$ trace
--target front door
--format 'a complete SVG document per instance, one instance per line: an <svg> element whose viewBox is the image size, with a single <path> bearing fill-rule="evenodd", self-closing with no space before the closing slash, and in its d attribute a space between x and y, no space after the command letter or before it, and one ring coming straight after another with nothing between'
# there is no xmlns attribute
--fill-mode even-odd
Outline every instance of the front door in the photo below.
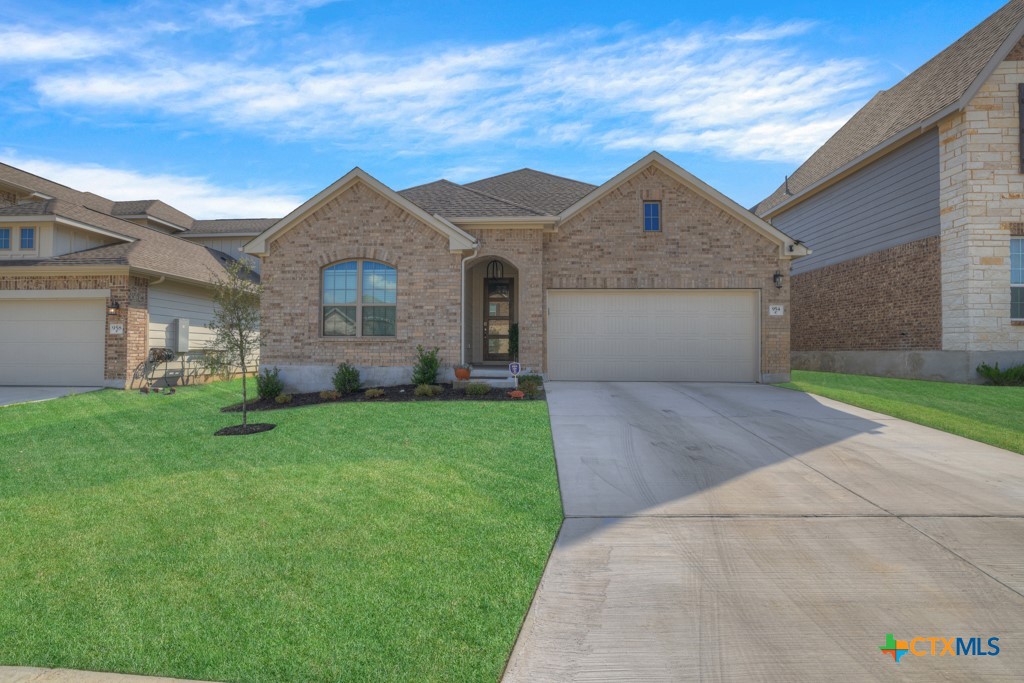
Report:
<svg viewBox="0 0 1024 683"><path fill-rule="evenodd" d="M485 278L484 283L483 346L483 361L500 361L507 362L512 360L509 345L510 328L513 320L513 291L512 278Z"/></svg>

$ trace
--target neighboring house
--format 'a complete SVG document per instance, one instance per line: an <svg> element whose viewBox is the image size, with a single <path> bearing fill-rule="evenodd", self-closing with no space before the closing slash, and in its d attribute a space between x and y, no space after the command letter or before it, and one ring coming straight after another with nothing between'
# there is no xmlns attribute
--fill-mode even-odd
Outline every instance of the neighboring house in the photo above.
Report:
<svg viewBox="0 0 1024 683"><path fill-rule="evenodd" d="M1019 102L1024 100L1024 0L1014 0L891 89L878 93L769 197L754 208L756 213L814 250L812 255L793 264L793 368L975 382L978 363L1024 364L1024 168L1021 155L1024 120Z"/></svg>
<svg viewBox="0 0 1024 683"><path fill-rule="evenodd" d="M789 378L789 272L791 259L808 253L804 247L655 152L599 187L526 169L462 185L442 180L397 193L356 168L246 244L245 251L261 257L264 281L262 366L278 366L289 389L323 390L340 361L357 365L368 384L409 383L417 345L439 348L449 378L456 362L503 366L510 361L510 330L518 324L519 358L523 366L558 380L669 380L771 382Z"/></svg>
<svg viewBox="0 0 1024 683"><path fill-rule="evenodd" d="M117 202L61 185L0 163L0 385L108 386L122 388L141 385L149 379L166 382L188 381L200 373L199 357L212 336L208 325L213 314L212 283L233 259L215 248L221 245L203 231L216 221L197 221L159 201ZM173 349L174 361L146 365L152 349ZM195 242L181 239L198 228Z"/></svg>

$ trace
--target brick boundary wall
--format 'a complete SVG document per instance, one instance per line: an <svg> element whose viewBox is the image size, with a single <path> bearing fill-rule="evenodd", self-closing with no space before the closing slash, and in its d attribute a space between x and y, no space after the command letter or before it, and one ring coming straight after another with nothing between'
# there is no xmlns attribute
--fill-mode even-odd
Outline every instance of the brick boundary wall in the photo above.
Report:
<svg viewBox="0 0 1024 683"><path fill-rule="evenodd" d="M865 350L938 350L942 348L941 260L938 236L933 236L792 277L792 351Z"/></svg>

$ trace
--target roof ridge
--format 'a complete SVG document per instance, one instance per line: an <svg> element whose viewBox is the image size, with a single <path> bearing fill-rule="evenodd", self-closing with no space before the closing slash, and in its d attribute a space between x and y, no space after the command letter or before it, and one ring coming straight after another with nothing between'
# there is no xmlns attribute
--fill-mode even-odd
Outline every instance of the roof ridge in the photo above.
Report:
<svg viewBox="0 0 1024 683"><path fill-rule="evenodd" d="M494 179L526 171L582 185L586 185L592 187L596 187L600 186L587 182L535 169L528 167L523 168L498 174L493 176L490 176L472 181L466 185Z"/></svg>
<svg viewBox="0 0 1024 683"><path fill-rule="evenodd" d="M488 198L494 200L522 209L529 211L539 216L547 216L548 214L537 209L537 208L524 205L518 203L502 197L494 195L472 188L456 184L459 187L466 190Z"/></svg>

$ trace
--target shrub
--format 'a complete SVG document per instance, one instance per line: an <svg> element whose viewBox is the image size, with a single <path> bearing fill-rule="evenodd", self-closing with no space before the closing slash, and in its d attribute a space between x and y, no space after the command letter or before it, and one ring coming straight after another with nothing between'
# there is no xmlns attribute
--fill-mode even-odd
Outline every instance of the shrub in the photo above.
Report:
<svg viewBox="0 0 1024 683"><path fill-rule="evenodd" d="M365 391L364 396L369 399L375 399L384 397L385 393L384 389L378 388L370 388Z"/></svg>
<svg viewBox="0 0 1024 683"><path fill-rule="evenodd" d="M417 385L414 391L414 394L419 397L433 397L439 395L443 390L441 386L424 383L422 383Z"/></svg>
<svg viewBox="0 0 1024 683"><path fill-rule="evenodd" d="M268 368L264 368L256 377L257 389L258 397L263 400L275 400L283 391L283 383L279 377L279 370L276 366L272 371Z"/></svg>
<svg viewBox="0 0 1024 683"><path fill-rule="evenodd" d="M491 389L490 385L478 382L468 384L465 388L466 395L471 396L478 397L487 395Z"/></svg>
<svg viewBox="0 0 1024 683"><path fill-rule="evenodd" d="M274 399L276 403L281 404L286 404L291 402L293 398L291 394L280 394Z"/></svg>
<svg viewBox="0 0 1024 683"><path fill-rule="evenodd" d="M414 366L412 378L413 384L420 385L432 385L436 382L440 364L440 360L438 356L439 348L436 347L429 350L424 349L423 345L417 345L417 360Z"/></svg>
<svg viewBox="0 0 1024 683"><path fill-rule="evenodd" d="M343 362L338 366L337 370L332 379L332 383L336 391L342 394L347 394L358 390L360 383L360 376L359 372L354 366Z"/></svg>
<svg viewBox="0 0 1024 683"><path fill-rule="evenodd" d="M324 390L319 393L319 397L323 400L337 400L340 396L339 391L329 390Z"/></svg>
<svg viewBox="0 0 1024 683"><path fill-rule="evenodd" d="M508 392L508 396L514 399L523 399L525 396L524 392L520 390L515 390Z"/></svg>
<svg viewBox="0 0 1024 683"><path fill-rule="evenodd" d="M1024 386L1024 365L1020 365L1009 367L1005 369L1000 369L998 362L993 366L983 363L977 367L977 372L985 379L988 384L999 386Z"/></svg>
<svg viewBox="0 0 1024 683"><path fill-rule="evenodd" d="M512 323L509 328L508 339L510 357L515 361L519 361L519 327L518 323Z"/></svg>
<svg viewBox="0 0 1024 683"><path fill-rule="evenodd" d="M536 375L525 375L519 377L518 388L527 396L534 399L540 395L542 384L541 378Z"/></svg>

